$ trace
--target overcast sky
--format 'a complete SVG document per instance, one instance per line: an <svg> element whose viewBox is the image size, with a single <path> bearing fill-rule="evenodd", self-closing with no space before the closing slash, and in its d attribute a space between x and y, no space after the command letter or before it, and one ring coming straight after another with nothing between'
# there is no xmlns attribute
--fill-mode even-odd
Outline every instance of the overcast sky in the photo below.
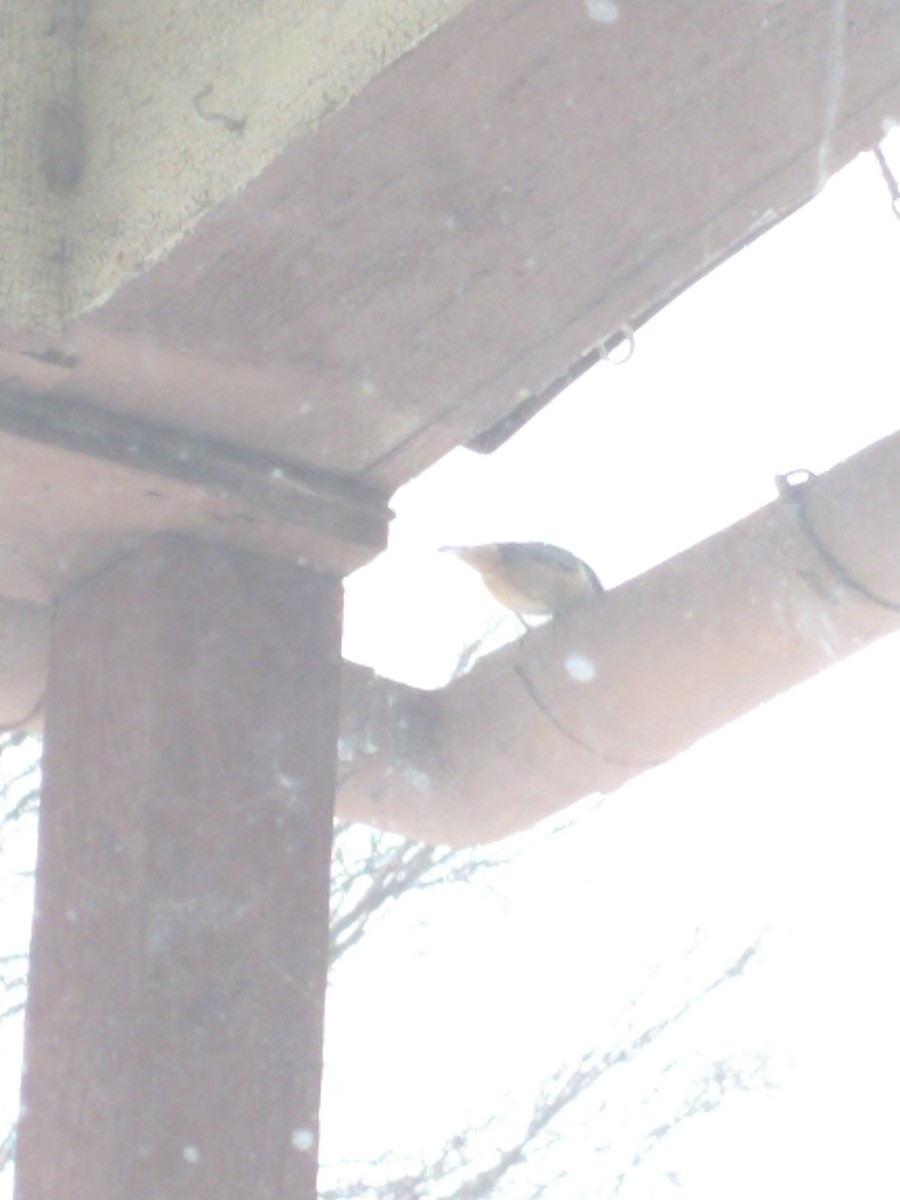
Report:
<svg viewBox="0 0 900 1200"><path fill-rule="evenodd" d="M596 1196L618 1160L594 1152L612 1133L624 1160L652 1120L662 1120L716 1059L765 1064L758 1089L677 1133L638 1172L622 1196L653 1197L681 1188L691 1197L895 1196L899 991L895 925L900 899L895 866L900 770L896 748L900 714L900 639L894 636L781 697L595 806L567 834L531 839L521 862L498 877L490 891L434 902L361 951L332 997L323 1154L407 1147L519 1103L562 1056L611 1043L636 994L651 1013L671 1012L696 980L712 976L758 937L761 951L743 980L723 992L612 1092L618 1117L597 1113L565 1147L580 1182L554 1196ZM550 540L573 549L612 587L774 499L774 476L799 467L820 471L900 427L896 363L899 325L900 227L872 154L834 178L820 197L715 271L641 329L627 364L597 366L499 452L482 458L461 449L398 494L390 552L348 583L346 654L409 682L436 687L498 612L465 566L436 554L439 545L502 539ZM896 137L885 146L900 167ZM664 1078L672 1094L652 1096Z"/></svg>

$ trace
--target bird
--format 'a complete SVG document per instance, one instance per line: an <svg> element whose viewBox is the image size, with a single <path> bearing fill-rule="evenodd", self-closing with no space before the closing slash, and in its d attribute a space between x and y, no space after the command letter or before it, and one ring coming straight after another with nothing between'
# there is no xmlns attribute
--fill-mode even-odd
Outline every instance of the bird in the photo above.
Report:
<svg viewBox="0 0 900 1200"><path fill-rule="evenodd" d="M478 572L488 590L503 606L520 615L556 615L593 596L602 593L604 589L593 569L568 550L543 542L500 542L470 546L443 546L440 552L451 553Z"/></svg>

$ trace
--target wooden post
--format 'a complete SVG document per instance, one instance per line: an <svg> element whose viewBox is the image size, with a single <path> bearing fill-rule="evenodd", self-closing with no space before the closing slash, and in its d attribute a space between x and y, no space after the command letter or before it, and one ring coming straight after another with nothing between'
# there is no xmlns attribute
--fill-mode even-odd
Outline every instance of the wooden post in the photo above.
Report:
<svg viewBox="0 0 900 1200"><path fill-rule="evenodd" d="M19 1200L264 1200L313 1200L315 1188L323 1004L327 954L328 889L340 659L340 583L307 570L165 534L78 588L60 604L52 639L36 902L16 1194Z"/></svg>

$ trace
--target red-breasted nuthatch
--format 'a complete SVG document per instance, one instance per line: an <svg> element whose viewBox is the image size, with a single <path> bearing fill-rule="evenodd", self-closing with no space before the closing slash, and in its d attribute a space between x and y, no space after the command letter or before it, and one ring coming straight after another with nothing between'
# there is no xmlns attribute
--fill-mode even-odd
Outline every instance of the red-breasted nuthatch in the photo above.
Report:
<svg viewBox="0 0 900 1200"><path fill-rule="evenodd" d="M602 585L592 569L571 552L553 545L537 542L504 542L465 547L447 546L441 550L452 553L478 572L489 591L502 605L519 614L555 615L586 599L603 591Z"/></svg>

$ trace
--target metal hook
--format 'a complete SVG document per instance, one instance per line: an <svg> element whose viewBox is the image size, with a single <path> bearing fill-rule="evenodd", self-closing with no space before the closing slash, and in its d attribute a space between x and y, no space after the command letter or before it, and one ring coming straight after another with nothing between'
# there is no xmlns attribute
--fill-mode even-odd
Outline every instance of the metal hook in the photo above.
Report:
<svg viewBox="0 0 900 1200"><path fill-rule="evenodd" d="M623 365L629 361L635 352L635 334L630 324L625 323L610 336L599 343L598 354L600 360L608 362L612 365ZM625 356L613 358L612 353L625 343Z"/></svg>

